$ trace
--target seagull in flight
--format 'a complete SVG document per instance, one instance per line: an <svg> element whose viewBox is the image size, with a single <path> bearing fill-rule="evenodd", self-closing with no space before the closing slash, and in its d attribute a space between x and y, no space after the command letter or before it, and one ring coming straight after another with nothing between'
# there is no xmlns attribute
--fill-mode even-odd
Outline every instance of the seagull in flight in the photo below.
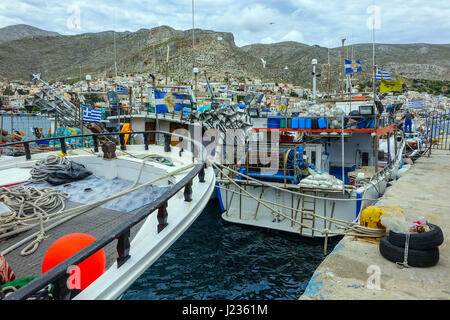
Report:
<svg viewBox="0 0 450 320"><path fill-rule="evenodd" d="M268 24L272 25L276 23L275 22L271 22Z"/></svg>

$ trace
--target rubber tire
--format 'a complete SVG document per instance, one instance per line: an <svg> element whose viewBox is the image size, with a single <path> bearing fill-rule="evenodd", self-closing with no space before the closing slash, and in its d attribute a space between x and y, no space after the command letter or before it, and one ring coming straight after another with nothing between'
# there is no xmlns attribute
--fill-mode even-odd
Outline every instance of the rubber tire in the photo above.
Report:
<svg viewBox="0 0 450 320"><path fill-rule="evenodd" d="M410 249L421 250L425 250L435 248L442 244L444 240L443 234L441 229L438 225L430 224L430 231L423 233L414 234L410 234L409 247ZM389 231L389 242L394 245L403 248L405 247L406 234Z"/></svg>
<svg viewBox="0 0 450 320"><path fill-rule="evenodd" d="M414 267L429 267L433 266L437 264L439 260L439 249L436 247L431 249L425 250L420 250L408 249L408 255L407 262L409 266ZM402 263L404 259L404 250L406 249L393 245L388 239L388 237L383 237L380 242L379 250L382 256L388 260L394 262L398 262Z"/></svg>

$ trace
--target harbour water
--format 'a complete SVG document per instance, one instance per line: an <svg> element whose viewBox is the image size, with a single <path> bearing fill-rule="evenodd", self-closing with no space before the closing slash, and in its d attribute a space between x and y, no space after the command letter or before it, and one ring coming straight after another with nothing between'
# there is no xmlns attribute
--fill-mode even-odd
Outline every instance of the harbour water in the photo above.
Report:
<svg viewBox="0 0 450 320"><path fill-rule="evenodd" d="M123 294L122 300L232 300L296 300L301 296L315 270L324 259L323 250L323 240L303 238L292 234L228 223L221 219L219 205L216 200L211 200L205 210L186 232ZM329 242L328 250L331 251L341 238L335 238Z"/></svg>

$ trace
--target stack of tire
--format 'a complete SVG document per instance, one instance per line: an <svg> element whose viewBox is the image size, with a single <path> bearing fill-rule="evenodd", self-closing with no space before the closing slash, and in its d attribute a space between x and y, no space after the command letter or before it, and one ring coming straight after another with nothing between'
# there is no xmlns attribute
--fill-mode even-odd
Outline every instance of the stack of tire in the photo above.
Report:
<svg viewBox="0 0 450 320"><path fill-rule="evenodd" d="M420 233L411 233L409 241L407 262L410 267L430 267L436 265L439 260L439 251L438 246L442 244L444 239L442 231L439 226L429 223L430 230L428 232ZM389 261L403 263L405 250L406 238L406 234L389 231L389 235L384 237L381 239L379 248L381 255Z"/></svg>

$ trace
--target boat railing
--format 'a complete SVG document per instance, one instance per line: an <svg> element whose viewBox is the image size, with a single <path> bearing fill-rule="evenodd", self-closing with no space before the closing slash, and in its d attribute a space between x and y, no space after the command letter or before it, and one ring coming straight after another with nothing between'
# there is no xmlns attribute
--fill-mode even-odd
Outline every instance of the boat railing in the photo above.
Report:
<svg viewBox="0 0 450 320"><path fill-rule="evenodd" d="M157 232L160 233L168 225L167 221L168 217L167 207L168 201L184 188L184 195L185 201L192 202L192 186L194 178L198 176L200 183L205 183L205 163L202 156L201 161L194 165L193 169L189 172L177 183L152 202L144 206L128 220L93 242L89 245L21 288L5 297L6 300L23 300L28 298L50 284L54 284L53 295L54 298L60 300L68 300L74 297L77 293L76 289L69 289L67 284L69 277L68 270L77 265L112 242L117 240L117 268L120 268L130 257L130 244L131 228L135 226L157 210L157 217L158 221ZM163 131L146 131L137 133L144 134L145 144L145 150L148 150L149 140L149 134L156 133L164 134L165 138L164 152L170 152L170 136L177 136L180 140L188 139L194 144L200 147L197 142L189 138ZM127 149L123 139L124 133L117 133L83 135L87 137L94 137L94 148L98 152L98 135L119 135L121 143L122 150ZM29 143L47 139L39 139L37 140L27 141L21 142L27 150L26 153L31 159L29 148ZM62 148L65 146L65 139L74 137L55 137L54 139L60 139ZM3 145L2 147L17 144L17 142Z"/></svg>
<svg viewBox="0 0 450 320"><path fill-rule="evenodd" d="M31 151L32 146L30 144L34 143L39 145L39 142L59 141L61 152L66 154L69 147L66 141L68 139L75 139L92 138L94 151L98 153L100 144L99 137L106 136L119 136L119 144L121 150L125 151L127 146L125 136L128 135L142 134L144 139L144 146L145 150L148 150L150 143L150 135L152 134L164 136L164 147L166 152L170 152L170 147L171 137L175 137L179 139L180 145L185 139L191 143L192 157L194 163L195 161L195 155L200 153L203 149L203 146L197 141L185 136L163 131L140 131L134 132L112 132L78 135L62 136L22 141L18 141L0 144L0 149L8 147L19 147L24 148L25 156L27 160L30 160L32 156ZM184 149L180 147L180 152L184 152Z"/></svg>
<svg viewBox="0 0 450 320"><path fill-rule="evenodd" d="M401 156L400 152L397 156L397 158L390 161L380 170L377 170L372 176L369 181L370 182L376 181L378 178L382 176L386 173L390 171L394 167L396 163L400 161L401 157ZM404 139L401 141L402 147L400 150L404 150L403 149L406 143L406 142Z"/></svg>
<svg viewBox="0 0 450 320"><path fill-rule="evenodd" d="M380 115L345 115L323 116L308 116L276 115L268 117L267 129L272 130L291 131L334 131L338 132L342 130L342 122L344 122L344 128L345 132L353 131L356 132L369 132L376 131L376 129L390 127L394 125L394 122L390 114L382 114ZM255 130L263 130L267 128L252 128ZM317 122L317 126L314 128L313 120ZM269 125L271 120L274 121ZM334 121L338 121L333 125Z"/></svg>

